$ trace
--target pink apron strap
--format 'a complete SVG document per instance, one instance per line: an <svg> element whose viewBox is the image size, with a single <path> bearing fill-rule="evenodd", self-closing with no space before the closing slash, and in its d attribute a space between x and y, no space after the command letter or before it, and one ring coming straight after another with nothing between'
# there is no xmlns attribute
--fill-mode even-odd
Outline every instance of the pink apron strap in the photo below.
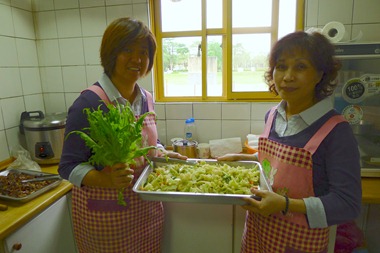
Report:
<svg viewBox="0 0 380 253"><path fill-rule="evenodd" d="M332 117L314 134L314 135L306 144L304 148L304 149L308 150L312 155L316 151L320 144L323 140L331 131L336 125L342 122L346 121L342 115L336 115Z"/></svg>
<svg viewBox="0 0 380 253"><path fill-rule="evenodd" d="M264 131L261 135L260 137L268 138L269 137L270 129L271 129L274 118L275 113L277 108L277 106L273 106L275 107L272 107L270 112L269 113L267 121L265 125Z"/></svg>
<svg viewBox="0 0 380 253"><path fill-rule="evenodd" d="M153 102L153 98L151 93L146 90L145 89L146 96L147 94L148 109L149 111L153 111L154 109Z"/></svg>
<svg viewBox="0 0 380 253"><path fill-rule="evenodd" d="M111 102L106 94L102 88L96 85L93 85L84 90L90 90L92 91L100 97L102 101L103 100L106 104L112 103Z"/></svg>

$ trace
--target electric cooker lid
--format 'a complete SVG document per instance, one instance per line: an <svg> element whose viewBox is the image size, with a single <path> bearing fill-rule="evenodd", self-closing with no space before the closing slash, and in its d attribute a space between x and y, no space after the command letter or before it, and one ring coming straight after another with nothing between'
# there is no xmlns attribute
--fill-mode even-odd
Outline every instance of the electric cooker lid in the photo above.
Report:
<svg viewBox="0 0 380 253"><path fill-rule="evenodd" d="M53 113L44 115L42 114L38 114L38 116L35 116L27 117L22 120L22 124L25 129L39 129L50 128L48 129L55 128L64 128L66 124L67 117L67 113L65 112L62 112L58 113Z"/></svg>

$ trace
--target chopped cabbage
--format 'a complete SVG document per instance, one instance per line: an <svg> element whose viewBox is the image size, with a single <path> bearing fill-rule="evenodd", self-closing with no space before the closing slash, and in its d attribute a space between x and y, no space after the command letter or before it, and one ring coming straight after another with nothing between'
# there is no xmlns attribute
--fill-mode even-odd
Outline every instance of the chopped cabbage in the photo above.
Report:
<svg viewBox="0 0 380 253"><path fill-rule="evenodd" d="M146 191L183 192L206 193L231 194L244 194L249 195L251 194L250 189L254 186L258 186L260 173L256 164L253 168L248 168L241 166L234 167L227 164L217 163L213 164L207 163L204 161L199 161L196 165L178 164L167 164L163 166L156 167L149 175L145 183L141 186L140 190Z"/></svg>

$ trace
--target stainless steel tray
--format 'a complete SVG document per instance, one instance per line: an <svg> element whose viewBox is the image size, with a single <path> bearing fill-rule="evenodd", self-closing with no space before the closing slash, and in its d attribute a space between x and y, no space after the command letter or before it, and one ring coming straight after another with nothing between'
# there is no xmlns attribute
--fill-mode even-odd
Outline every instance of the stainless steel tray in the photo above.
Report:
<svg viewBox="0 0 380 253"><path fill-rule="evenodd" d="M241 199L244 197L249 197L258 198L252 195L228 194L201 193L181 192L169 192L147 191L140 190L142 185L144 185L150 173L152 173L155 168L170 163L176 163L193 164L201 160L211 164L220 163L224 163L233 166L242 166L248 169L257 164L260 171L259 189L273 191L270 185L268 182L260 163L253 161L222 162L218 162L217 160L209 159L189 159L185 161L176 159L152 158L152 165L148 165L144 170L134 185L133 190L135 192L144 200L152 201L175 202L205 203L212 204L219 204L242 205L246 203Z"/></svg>
<svg viewBox="0 0 380 253"><path fill-rule="evenodd" d="M55 180L51 183L36 191L24 197L20 197L20 198L6 195L2 195L0 191L0 199L10 200L20 202L27 202L44 193L56 187L62 182L62 178ZM0 171L0 176L7 176L9 172L24 173L29 175L38 176L47 176L51 175L52 176L57 174L40 172L38 171L27 170L21 169L7 168L7 169Z"/></svg>

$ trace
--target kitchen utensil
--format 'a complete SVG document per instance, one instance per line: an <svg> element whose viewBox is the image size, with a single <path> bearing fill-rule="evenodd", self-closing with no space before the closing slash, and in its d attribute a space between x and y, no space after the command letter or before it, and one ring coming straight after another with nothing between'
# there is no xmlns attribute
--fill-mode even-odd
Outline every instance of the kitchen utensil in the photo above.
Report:
<svg viewBox="0 0 380 253"><path fill-rule="evenodd" d="M58 175L53 175L51 176L46 176L38 177L30 179L23 180L21 181L22 183L35 182L41 181L54 180L59 180L62 178Z"/></svg>
<svg viewBox="0 0 380 253"><path fill-rule="evenodd" d="M198 143L195 141L182 140L178 140L173 143L173 150L189 158L197 158L197 147Z"/></svg>
<svg viewBox="0 0 380 253"><path fill-rule="evenodd" d="M20 126L19 125L20 133L25 135L25 139L27 146L27 148L30 153L31 158L40 164L54 164L59 162L61 156L64 138L64 135L66 123L67 113L54 113L45 115L40 111L25 112L21 113Z"/></svg>

